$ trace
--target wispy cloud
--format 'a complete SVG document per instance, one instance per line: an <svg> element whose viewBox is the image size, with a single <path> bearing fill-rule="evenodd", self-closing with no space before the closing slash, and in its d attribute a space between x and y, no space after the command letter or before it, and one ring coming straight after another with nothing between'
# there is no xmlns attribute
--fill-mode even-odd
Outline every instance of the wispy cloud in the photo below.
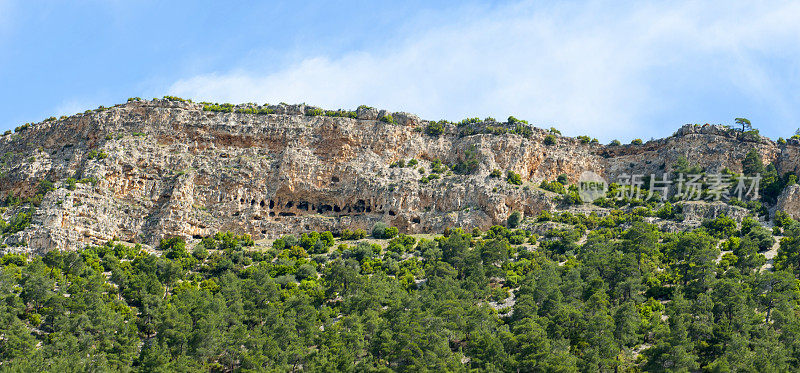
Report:
<svg viewBox="0 0 800 373"><path fill-rule="evenodd" d="M712 95L717 84L737 89L737 94L793 116L795 103L780 94L781 78L762 61L766 58L780 58L795 62L800 54L800 2L769 3L693 2L682 4L671 2L623 7L602 2L568 3L543 7L535 3L522 2L493 9L469 8L457 10L458 17L443 14L441 19L450 20L433 26L421 23L413 25L420 31L402 35L396 43L372 50L355 51L339 56L311 56L277 71L236 69L190 77L174 83L169 90L171 94L210 100L237 102L306 102L326 107L353 107L364 104L417 113L429 119L516 115L542 126L554 125L570 134L587 133L602 139L668 135L679 123L670 123L671 128L664 128L664 123L646 123L655 120L669 121L678 118L662 115L687 103L675 91L701 89ZM664 86L673 87L666 93Z"/></svg>

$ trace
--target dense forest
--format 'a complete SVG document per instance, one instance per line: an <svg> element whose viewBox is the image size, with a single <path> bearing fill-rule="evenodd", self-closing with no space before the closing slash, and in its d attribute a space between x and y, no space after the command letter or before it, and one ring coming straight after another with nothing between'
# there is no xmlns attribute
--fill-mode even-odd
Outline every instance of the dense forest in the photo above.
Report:
<svg viewBox="0 0 800 373"><path fill-rule="evenodd" d="M261 246L248 237L221 232L192 247L179 238L165 239L154 252L114 242L76 252L52 251L42 256L7 254L0 259L0 369L14 371L565 371L785 371L800 366L800 315L798 277L800 270L800 224L781 215L771 231L749 218L740 223L723 216L688 232L666 233L636 213L614 210L606 217L547 213L526 220L555 226L542 234L496 226L487 231L449 230L438 236L400 236L394 228L379 225L371 235L356 229L336 238L329 232L287 236ZM781 242L773 267L761 253L777 244L775 234Z"/></svg>

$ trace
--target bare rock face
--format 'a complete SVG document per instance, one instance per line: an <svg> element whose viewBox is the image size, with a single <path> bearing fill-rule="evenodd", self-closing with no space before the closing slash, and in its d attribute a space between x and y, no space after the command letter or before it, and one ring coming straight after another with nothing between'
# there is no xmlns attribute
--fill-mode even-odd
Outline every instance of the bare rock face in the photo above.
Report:
<svg viewBox="0 0 800 373"><path fill-rule="evenodd" d="M713 202L709 203L697 201L685 201L675 204L681 208L685 222L697 225L708 219L712 219L724 215L738 222L740 222L749 215L749 211L744 208L730 205L720 201Z"/></svg>
<svg viewBox="0 0 800 373"><path fill-rule="evenodd" d="M5 154L0 173L0 198L34 196L42 179L54 182L55 190L46 194L27 229L4 239L7 246L26 242L29 249L74 248L116 239L153 245L166 236L180 236L191 239L226 230L252 234L256 239L312 230L370 229L375 222L383 221L409 233L438 232L448 227L481 228L503 223L513 210L529 216L557 207L553 196L535 186L565 173L573 183L583 171L592 171L612 180L621 173L664 173L681 155L709 168L741 170L740 161L750 149L758 149L765 160L775 162L781 172L791 171L799 165L797 145L777 145L769 141L743 142L721 129L684 128L670 138L648 142L644 145L606 146L558 136L555 145L543 144L549 132L533 127L525 137L514 133L465 135L454 125L448 125L442 136L426 136L424 128L427 123L413 115L360 107L352 117L311 116L306 105L276 105L266 114L203 111L201 104L158 100L126 104L35 125L20 132L0 137L0 155ZM430 174L437 161L452 166L471 157L479 161L467 175L448 170L426 183L419 179ZM519 173L526 184L517 186L504 181L508 170ZM414 167L389 167L396 161L418 160ZM7 220L19 209L9 208L2 216ZM503 171L502 178L489 177L494 169ZM385 115L391 115L395 123L380 122ZM73 189L67 178L78 180Z"/></svg>
<svg viewBox="0 0 800 373"><path fill-rule="evenodd" d="M778 198L775 209L777 211L781 211L785 212L794 219L800 219L800 185L794 184L785 188Z"/></svg>

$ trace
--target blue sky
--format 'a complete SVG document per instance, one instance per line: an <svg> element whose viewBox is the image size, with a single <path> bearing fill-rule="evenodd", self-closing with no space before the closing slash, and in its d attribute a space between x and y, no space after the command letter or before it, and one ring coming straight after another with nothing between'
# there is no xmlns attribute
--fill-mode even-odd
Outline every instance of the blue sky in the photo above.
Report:
<svg viewBox="0 0 800 373"><path fill-rule="evenodd" d="M605 141L668 136L684 123L732 123L735 117L746 116L764 135L790 137L800 125L800 2L640 2L620 6L620 2L578 1L439 2L435 1L375 2L282 2L30 1L0 0L0 130L11 129L23 123L122 102L133 95L148 98L170 95L218 102L304 102L328 108L354 108L361 104L416 113L427 119L458 120L472 116L505 118L511 114L542 127L555 126L568 135L587 134Z"/></svg>

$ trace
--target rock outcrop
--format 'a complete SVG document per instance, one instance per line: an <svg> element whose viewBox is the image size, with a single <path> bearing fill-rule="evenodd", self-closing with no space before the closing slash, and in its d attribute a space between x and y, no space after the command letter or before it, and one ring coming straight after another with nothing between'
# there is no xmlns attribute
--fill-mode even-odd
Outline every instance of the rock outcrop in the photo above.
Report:
<svg viewBox="0 0 800 373"><path fill-rule="evenodd" d="M783 211L788 213L792 218L796 220L800 219L800 185L795 184L786 187L779 196L775 207L775 211Z"/></svg>
<svg viewBox="0 0 800 373"><path fill-rule="evenodd" d="M301 105L270 105L268 114L203 111L203 105L187 102L155 100L129 103L43 123L0 137L0 154L6 154L0 174L0 198L34 196L42 179L54 182L55 190L46 194L33 215L31 227L4 239L9 246L25 242L30 249L71 248L115 239L152 244L169 235L197 238L222 230L242 232L261 238L311 230L369 229L376 221L384 221L408 233L436 232L448 227L485 227L503 222L513 210L533 215L558 205L552 194L535 187L564 173L574 183L583 171L593 171L611 180L623 173L662 174L682 156L711 170L740 170L743 155L754 148L783 172L798 170L798 144L779 145L768 140L742 142L729 131L715 126L684 126L672 137L639 145L605 146L558 135L554 145L544 145L549 131L531 127L525 137L514 133L465 135L456 125L446 124L441 137L425 134L426 122L408 113L393 113L370 108L359 108L353 117L308 115L312 108ZM439 164L454 165L472 160L475 165L465 175L448 169L428 182L419 180ZM505 182L505 171L519 173L526 184L519 186ZM418 160L414 167L390 167L394 162ZM503 170L500 179L489 176L494 169ZM7 221L16 210L12 206L3 214ZM380 120L388 115L394 120L390 123Z"/></svg>

